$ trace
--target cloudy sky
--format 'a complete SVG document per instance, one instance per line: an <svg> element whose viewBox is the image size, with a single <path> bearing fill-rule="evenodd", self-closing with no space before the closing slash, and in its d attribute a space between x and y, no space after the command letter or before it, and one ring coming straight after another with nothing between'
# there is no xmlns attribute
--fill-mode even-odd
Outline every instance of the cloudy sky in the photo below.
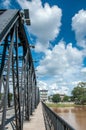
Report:
<svg viewBox="0 0 86 130"><path fill-rule="evenodd" d="M76 86L78 82L82 81L86 81L86 0L14 0L16 1L10 0L1 0L0 5L1 10L2 8L6 9L10 8L15 9L15 8L20 9L29 9L30 14L31 26L27 27L26 25L27 36L28 35L30 43L36 46L34 50L32 50L33 59L39 61L33 64L35 65L37 71L36 72L38 79L37 78L38 86L42 89L47 89L49 90L49 94L54 93L64 93L70 95L73 88L74 87Z"/></svg>

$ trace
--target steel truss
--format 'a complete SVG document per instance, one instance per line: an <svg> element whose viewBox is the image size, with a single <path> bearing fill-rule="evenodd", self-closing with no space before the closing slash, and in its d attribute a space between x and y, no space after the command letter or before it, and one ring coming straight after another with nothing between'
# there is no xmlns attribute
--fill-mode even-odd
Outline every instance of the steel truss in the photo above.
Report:
<svg viewBox="0 0 86 130"><path fill-rule="evenodd" d="M24 27L24 24L22 18L21 12L18 10L0 10L0 110L1 108L0 115L1 120L0 123L0 130L5 130L6 125L9 123L11 123L12 129L19 130L23 130L23 126L24 120L29 120L30 116L34 110L37 106L39 102L39 90L37 86L35 71L31 53L30 48ZM10 90L13 94L12 95L13 103L11 106L10 95ZM9 115L8 111L10 111L10 116L7 115ZM8 108L11 107L10 109Z"/></svg>

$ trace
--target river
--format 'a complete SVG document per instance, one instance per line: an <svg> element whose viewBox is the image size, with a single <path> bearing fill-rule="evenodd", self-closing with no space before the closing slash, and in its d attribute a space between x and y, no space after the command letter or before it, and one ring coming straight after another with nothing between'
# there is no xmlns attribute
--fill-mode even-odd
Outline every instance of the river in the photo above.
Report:
<svg viewBox="0 0 86 130"><path fill-rule="evenodd" d="M77 130L86 130L86 107L84 106L80 107L70 107L72 108L69 107L65 108L67 107L63 108L53 108L54 112L55 112L60 116L66 121L74 128Z"/></svg>

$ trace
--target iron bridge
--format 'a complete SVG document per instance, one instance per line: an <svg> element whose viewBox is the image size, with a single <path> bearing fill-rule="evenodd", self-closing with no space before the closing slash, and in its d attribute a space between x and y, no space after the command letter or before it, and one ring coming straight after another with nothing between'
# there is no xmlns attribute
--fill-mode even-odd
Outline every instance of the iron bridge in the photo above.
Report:
<svg viewBox="0 0 86 130"><path fill-rule="evenodd" d="M28 25L30 25L29 12L28 10L24 10L22 13L20 10L14 10L10 9L12 10L0 10L0 130L5 130L8 124L10 123L13 130L23 130L23 125L25 120L29 120L30 119L30 115L32 114L34 110L37 106L39 102L39 90L37 86L36 76L34 66L30 48L30 46L27 35L25 30L24 23Z"/></svg>

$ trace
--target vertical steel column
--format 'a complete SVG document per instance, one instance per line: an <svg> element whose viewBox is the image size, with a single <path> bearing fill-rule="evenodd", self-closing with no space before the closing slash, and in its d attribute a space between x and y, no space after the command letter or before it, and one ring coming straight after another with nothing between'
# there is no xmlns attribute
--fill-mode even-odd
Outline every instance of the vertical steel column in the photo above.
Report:
<svg viewBox="0 0 86 130"><path fill-rule="evenodd" d="M15 46L16 58L14 63L14 55L12 59L13 59L12 68L13 82L14 96L15 111L15 115L16 125L16 130L22 130L21 114L21 109L20 96L19 81L19 71L18 56L18 24L17 22L16 29L16 36L15 34L16 38L16 41ZM16 64L15 68L14 69L14 64Z"/></svg>
<svg viewBox="0 0 86 130"><path fill-rule="evenodd" d="M10 69L12 57L12 53L13 43L14 37L15 29L14 27L11 33L12 37L11 40L11 44L9 50L8 63L7 74L6 81L5 92L4 97L3 108L2 121L2 127L1 125L2 128L0 129L4 130L5 128L6 112L6 108L7 100L8 89L9 85L9 81Z"/></svg>
<svg viewBox="0 0 86 130"><path fill-rule="evenodd" d="M9 86L8 87L8 107L12 106L11 105L10 99L10 95Z"/></svg>
<svg viewBox="0 0 86 130"><path fill-rule="evenodd" d="M24 85L25 97L25 118L27 121L27 81L26 68L27 62L26 64L27 53L24 60Z"/></svg>
<svg viewBox="0 0 86 130"><path fill-rule="evenodd" d="M27 80L28 84L28 107L29 117L30 119L30 113L31 115L30 111L31 113L31 86L30 79L29 75L30 77L29 65L28 66L28 82ZM28 60L29 60L29 59L28 58Z"/></svg>
<svg viewBox="0 0 86 130"><path fill-rule="evenodd" d="M18 107L18 113L16 113L20 115L18 115L19 117L19 119L18 130L22 130L21 123L21 107L20 100L20 96L19 83L19 68L18 59L19 61L18 56L18 25L17 23L16 30L16 68L17 74L16 72L17 76L17 88L18 94L17 92L18 96L17 94L18 98L18 105L17 103ZM16 104L15 103L15 105L16 105Z"/></svg>
<svg viewBox="0 0 86 130"><path fill-rule="evenodd" d="M37 87L36 84L36 78L34 82L35 82L35 86L34 84L35 88L35 109L37 107L37 103L36 92Z"/></svg>
<svg viewBox="0 0 86 130"><path fill-rule="evenodd" d="M26 84L25 82L26 86L26 90L25 99L26 97L25 104L25 109L26 107L25 112L25 116L26 120L29 120L29 92L28 79L28 74L29 68L28 61L29 55L28 57L29 54L28 49L27 47L27 51L25 59L25 69L26 73L25 71L25 76Z"/></svg>
<svg viewBox="0 0 86 130"><path fill-rule="evenodd" d="M6 51L8 43L8 37L7 35L5 42L3 46L3 51L1 60L0 73L0 94L1 92L2 80L2 75L5 62L6 55Z"/></svg>
<svg viewBox="0 0 86 130"><path fill-rule="evenodd" d="M22 58L22 68L21 79L21 87L22 91L21 89L22 93L22 98L21 96L22 100L21 98L22 103L22 107L21 116L22 123L22 127L23 129L24 116L24 114L25 110L24 112L25 102L25 91L24 87L25 89L24 77L25 79L24 74L24 63L23 62L24 62Z"/></svg>
<svg viewBox="0 0 86 130"><path fill-rule="evenodd" d="M35 108L35 99L36 101L35 92L35 86L36 88L35 83L35 71L33 69L33 78L32 82L33 86L32 84L33 92L33 112Z"/></svg>
<svg viewBox="0 0 86 130"><path fill-rule="evenodd" d="M31 101L32 93L31 89L32 85L31 78L31 72L30 65L29 63L29 67L28 70L29 68L28 75L28 97L29 95L28 99L29 97L29 103L28 101L29 107L29 117L31 114ZM29 58L29 60L30 60L30 59Z"/></svg>
<svg viewBox="0 0 86 130"><path fill-rule="evenodd" d="M33 67L32 70L32 95L31 100L31 104L32 114L33 112L34 107L33 109L34 105L34 86L33 82L34 80L33 81L34 77L33 73L34 75L33 71Z"/></svg>
<svg viewBox="0 0 86 130"><path fill-rule="evenodd" d="M29 76L30 80L30 86L31 98L31 103L30 114L32 115L33 110L32 109L32 98L33 94L32 91L33 93L32 86L32 64L31 62L29 70L30 74Z"/></svg>
<svg viewBox="0 0 86 130"><path fill-rule="evenodd" d="M36 90L37 90L37 96L36 94L37 98L37 106L40 101L40 92L38 86Z"/></svg>
<svg viewBox="0 0 86 130"><path fill-rule="evenodd" d="M27 77L26 75L27 79L27 113L26 111L27 115L26 119L29 120L30 113L29 108L29 85L28 80L29 76L28 78L29 68L29 61L28 63L29 55L29 51L27 47Z"/></svg>

